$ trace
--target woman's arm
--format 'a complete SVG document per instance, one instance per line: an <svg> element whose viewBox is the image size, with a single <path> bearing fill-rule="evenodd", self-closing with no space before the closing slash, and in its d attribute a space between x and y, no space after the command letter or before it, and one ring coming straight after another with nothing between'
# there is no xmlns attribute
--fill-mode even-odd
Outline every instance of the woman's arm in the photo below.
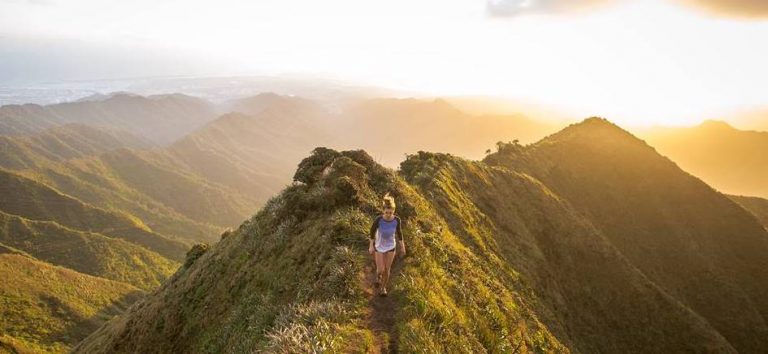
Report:
<svg viewBox="0 0 768 354"><path fill-rule="evenodd" d="M375 236L378 226L379 217L376 217L371 227L369 233L369 254L373 254L375 250L374 245Z"/></svg>

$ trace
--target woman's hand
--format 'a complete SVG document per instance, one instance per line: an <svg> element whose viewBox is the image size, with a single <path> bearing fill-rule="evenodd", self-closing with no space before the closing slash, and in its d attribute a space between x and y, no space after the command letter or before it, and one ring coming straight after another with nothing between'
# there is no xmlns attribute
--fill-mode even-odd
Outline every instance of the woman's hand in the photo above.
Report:
<svg viewBox="0 0 768 354"><path fill-rule="evenodd" d="M400 247L401 255L404 256L406 255L406 248L403 242L402 244L401 242Z"/></svg>
<svg viewBox="0 0 768 354"><path fill-rule="evenodd" d="M369 254L373 255L375 250L374 251L374 247L373 246L369 246L368 253L369 251Z"/></svg>

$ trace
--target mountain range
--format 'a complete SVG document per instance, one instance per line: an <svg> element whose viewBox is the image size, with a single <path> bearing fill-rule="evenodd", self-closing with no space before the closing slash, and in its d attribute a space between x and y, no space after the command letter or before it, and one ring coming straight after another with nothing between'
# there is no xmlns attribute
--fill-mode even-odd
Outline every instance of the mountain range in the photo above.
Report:
<svg viewBox="0 0 768 354"><path fill-rule="evenodd" d="M710 352L714 353L761 352L768 350L768 257L768 232L754 213L687 172L630 133L601 118L589 118L527 146L516 142L497 144L497 150L478 162L446 153L418 152L407 156L397 171L385 167L364 151L317 148L297 166L293 183L267 202L261 210L211 247L196 247L188 255L182 267L154 293L133 304L127 312L109 321L76 347L74 352L282 352L335 351L368 352L392 351L413 352ZM366 251L366 232L385 191L395 195L408 246L408 257L397 259L392 294L384 300L372 295L372 260Z"/></svg>
<svg viewBox="0 0 768 354"><path fill-rule="evenodd" d="M757 352L766 350L765 256L768 202L760 197L765 133L736 130L724 123L710 121L696 128L667 128L641 132L642 140L601 118L591 118L557 132L558 125L514 114L490 114L479 111L476 100L457 101L476 110L467 114L445 99L349 99L334 106L300 97L268 93L218 104L179 94L150 96L116 93L53 106L15 105L0 107L0 230L3 277L15 280L3 293L0 350L65 352L110 318L144 297L76 348L81 352L246 351L388 351L487 351L602 352L664 350L707 352ZM407 227L411 255L399 263L395 295L380 302L372 296L371 264L364 252L366 223L377 211L378 199L385 191L395 192ZM78 300L76 294L91 286L95 293Z"/></svg>
<svg viewBox="0 0 768 354"><path fill-rule="evenodd" d="M416 100L358 101L345 110L356 113L342 114L308 99L268 93L215 105L200 99L176 94L143 97L125 92L91 97L75 102L42 106L29 104L0 106L0 188L6 191L0 199L1 243L8 249L27 258L11 257L10 261L64 268L74 274L117 282L130 289L150 292L175 272L193 243L214 243L226 228L237 225L290 183L296 165L318 144L342 147L360 143L347 132L368 130L381 120L394 119L404 114L427 123L443 121L454 127L445 132L466 133L474 118L438 101L422 103ZM72 333L82 334L105 318L96 316L92 321L72 321L64 313L29 305L38 312L39 320L24 326L23 312L7 312L9 320L1 326L6 334L0 342L16 351L64 351L84 336L43 336L44 315ZM507 131L490 134L487 126L479 125L477 137L466 136L450 145L454 150L482 156L482 147L489 147ZM387 146L391 135L373 134L361 141L368 147ZM18 288L18 297L30 303L44 291ZM381 155L393 162L407 147L385 150ZM403 129L400 139L417 140L412 130ZM439 132L426 132L420 135L435 142ZM503 121L503 117L477 118L489 123ZM113 308L102 302L89 304L95 308ZM68 285L51 283L57 289L65 289ZM26 275L13 273L7 276L22 277ZM131 301L121 301L119 308Z"/></svg>

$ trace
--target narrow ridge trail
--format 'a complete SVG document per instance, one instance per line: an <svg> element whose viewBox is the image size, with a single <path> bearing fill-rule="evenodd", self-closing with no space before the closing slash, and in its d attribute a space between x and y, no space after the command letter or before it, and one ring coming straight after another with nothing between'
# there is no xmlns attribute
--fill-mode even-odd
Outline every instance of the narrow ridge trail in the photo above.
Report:
<svg viewBox="0 0 768 354"><path fill-rule="evenodd" d="M396 256L392 266L388 289L389 293L388 296L379 296L374 284L376 277L376 268L373 256L370 256L370 261L366 266L364 270L365 287L369 300L368 326L375 336L375 346L372 353L377 354L394 354L398 352L397 347L398 340L395 325L395 316L398 309L395 298L398 289L392 287L393 281L400 272L403 261L402 256Z"/></svg>

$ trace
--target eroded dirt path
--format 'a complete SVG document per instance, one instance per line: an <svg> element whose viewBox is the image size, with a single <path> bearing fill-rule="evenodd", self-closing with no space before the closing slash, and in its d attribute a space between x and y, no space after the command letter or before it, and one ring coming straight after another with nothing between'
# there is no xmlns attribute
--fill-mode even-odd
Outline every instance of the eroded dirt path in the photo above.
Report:
<svg viewBox="0 0 768 354"><path fill-rule="evenodd" d="M370 256L370 261L365 268L365 276L366 292L369 298L369 305L368 326L374 334L375 338L375 347L373 353L380 354L392 354L397 353L397 334L395 328L395 316L398 309L396 303L394 293L398 290L392 287L393 281L400 272L402 261L401 257L396 257L393 263L388 289L390 294L387 296L379 296L374 285L376 277L376 266L372 256Z"/></svg>

